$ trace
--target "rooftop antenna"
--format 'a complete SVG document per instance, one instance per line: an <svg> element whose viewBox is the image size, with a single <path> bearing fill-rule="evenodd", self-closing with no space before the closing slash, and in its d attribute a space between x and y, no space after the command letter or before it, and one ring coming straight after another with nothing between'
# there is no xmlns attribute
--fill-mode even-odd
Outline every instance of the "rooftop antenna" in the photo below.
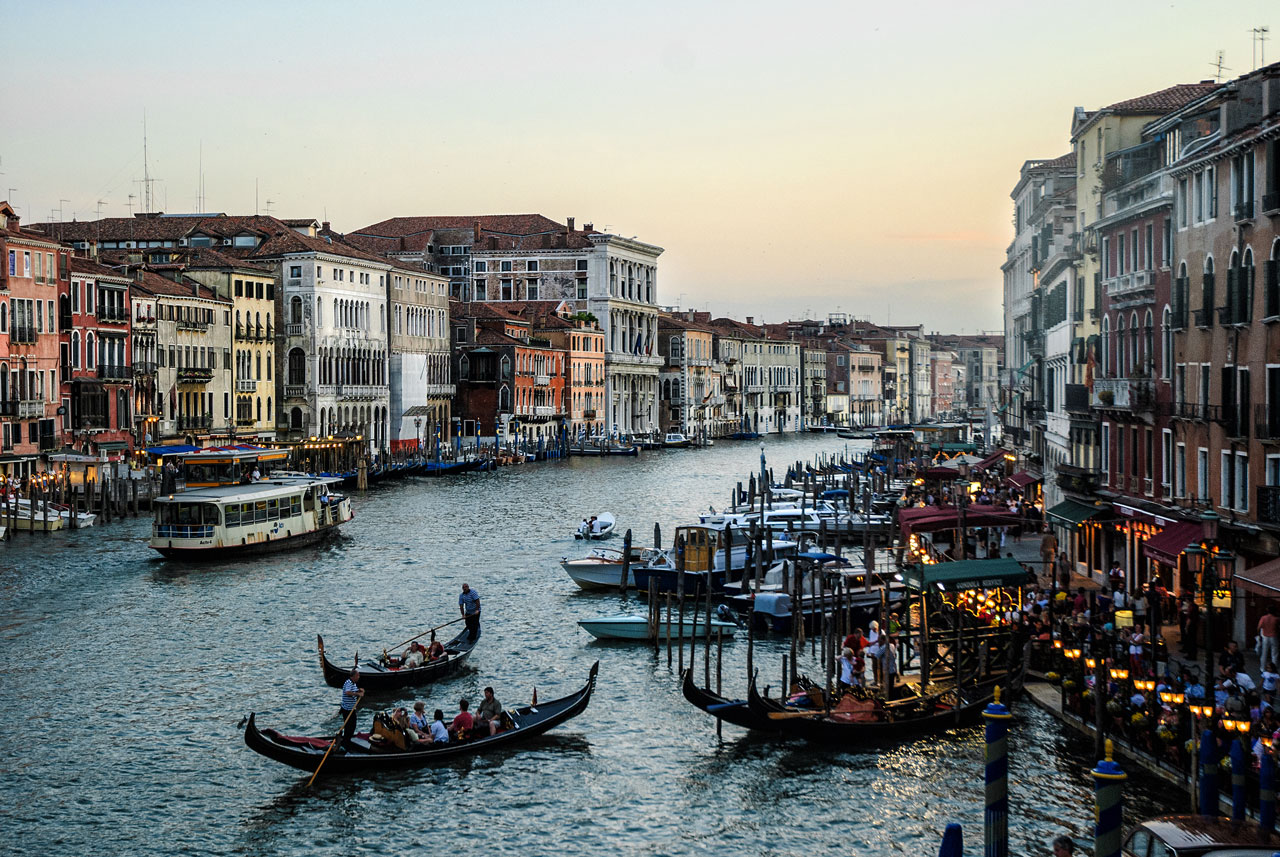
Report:
<svg viewBox="0 0 1280 857"><path fill-rule="evenodd" d="M202 140L199 142L197 195L196 204L196 213L204 213L204 198L205 200L204 187L203 158L202 155L203 145Z"/></svg>
<svg viewBox="0 0 1280 857"><path fill-rule="evenodd" d="M128 200L127 204L130 217L132 216L132 210L136 196L135 194L131 193L128 196Z"/></svg>
<svg viewBox="0 0 1280 857"><path fill-rule="evenodd" d="M144 176L143 183L145 211L149 212L153 211L152 204L152 198L151 179L149 173L146 111L144 107L143 117L144 157Z"/></svg>
<svg viewBox="0 0 1280 857"><path fill-rule="evenodd" d="M71 200L65 199L60 199L59 202L58 212L59 214L59 222L63 222L64 219L63 204Z"/></svg>
<svg viewBox="0 0 1280 857"><path fill-rule="evenodd" d="M260 215L259 204L259 181L257 177L255 177L255 216Z"/></svg>
<svg viewBox="0 0 1280 857"><path fill-rule="evenodd" d="M96 219L101 219L102 207L108 202L100 199L96 204Z"/></svg>
<svg viewBox="0 0 1280 857"><path fill-rule="evenodd" d="M1223 71L1230 71L1231 69L1225 66L1225 51L1221 49L1216 52L1216 59L1211 65L1215 67L1215 82L1222 83Z"/></svg>
<svg viewBox="0 0 1280 857"><path fill-rule="evenodd" d="M271 198L265 201L266 216L271 216L271 211L275 203Z"/></svg>
<svg viewBox="0 0 1280 857"><path fill-rule="evenodd" d="M1260 65L1265 65L1265 43L1268 37L1269 27L1265 26L1259 26L1251 29L1253 48L1254 53L1253 60L1253 69L1256 70Z"/></svg>

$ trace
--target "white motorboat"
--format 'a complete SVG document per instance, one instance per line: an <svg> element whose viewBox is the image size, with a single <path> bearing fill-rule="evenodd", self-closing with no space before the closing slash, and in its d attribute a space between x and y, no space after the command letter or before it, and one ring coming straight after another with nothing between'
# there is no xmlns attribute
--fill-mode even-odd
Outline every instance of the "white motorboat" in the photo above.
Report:
<svg viewBox="0 0 1280 857"><path fill-rule="evenodd" d="M19 530L52 531L74 527L79 528L91 527L96 523L97 515L92 513L80 513L65 505L43 501L19 498L11 502L16 506L15 528ZM72 519L73 515L75 519L73 526Z"/></svg>
<svg viewBox="0 0 1280 857"><path fill-rule="evenodd" d="M620 615L578 621L579 625L598 639L621 640L652 640L647 618L642 615ZM682 626L674 615L670 625L670 639L688 639L691 635L706 636L706 617L687 615ZM713 636L719 633L728 639L739 627L734 623L712 618L710 627ZM658 630L658 638L666 641L668 633L666 622L660 622Z"/></svg>
<svg viewBox="0 0 1280 857"><path fill-rule="evenodd" d="M664 437L660 445L665 448L686 448L692 445L692 440L684 434L677 432L669 432Z"/></svg>
<svg viewBox="0 0 1280 857"><path fill-rule="evenodd" d="M615 588L619 586L623 561L622 550L603 548L594 551L590 556L573 559L563 558L560 565L582 589ZM668 553L659 549L632 547L632 567L654 563ZM629 570L627 583L628 587L635 587L634 572Z"/></svg>
<svg viewBox="0 0 1280 857"><path fill-rule="evenodd" d="M614 534L615 524L615 519L612 513L602 512L595 516L593 520L584 521L573 534L576 539L595 540L600 540L608 538Z"/></svg>

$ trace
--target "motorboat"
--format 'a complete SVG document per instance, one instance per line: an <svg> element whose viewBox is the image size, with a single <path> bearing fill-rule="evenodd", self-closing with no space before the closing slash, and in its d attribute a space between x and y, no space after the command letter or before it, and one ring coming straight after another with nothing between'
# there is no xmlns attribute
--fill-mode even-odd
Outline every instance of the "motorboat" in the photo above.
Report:
<svg viewBox="0 0 1280 857"><path fill-rule="evenodd" d="M582 589L616 588L620 585L621 571L623 564L623 551L614 549L602 548L594 551L589 556L572 559L563 558L560 565ZM658 549L633 546L631 550L632 558L632 568L660 562L667 552ZM627 587L635 587L634 572L628 569Z"/></svg>
<svg viewBox="0 0 1280 857"><path fill-rule="evenodd" d="M650 640L655 638L650 630L648 617L641 615L620 615L578 621L580 626L598 639L617 640ZM665 640L669 637L674 640L705 636L707 631L706 617L689 614L682 624L675 616L671 620L669 628L666 622L660 622L657 631L658 639ZM711 618L710 629L713 636L720 635L731 637L738 627L735 623Z"/></svg>
<svg viewBox="0 0 1280 857"><path fill-rule="evenodd" d="M97 514L76 512L72 507L48 501L34 500L26 498L10 499L9 511L13 514L12 521L15 529L48 532L69 528L83 528L93 526L97 520Z"/></svg>
<svg viewBox="0 0 1280 857"><path fill-rule="evenodd" d="M664 437L661 444L663 448L686 448L692 445L692 440L683 434L678 432L669 432Z"/></svg>
<svg viewBox="0 0 1280 857"><path fill-rule="evenodd" d="M602 512L595 516L590 520L586 520L574 531L574 538L582 540L601 540L609 538L614 534L615 526L615 519L612 513Z"/></svg>

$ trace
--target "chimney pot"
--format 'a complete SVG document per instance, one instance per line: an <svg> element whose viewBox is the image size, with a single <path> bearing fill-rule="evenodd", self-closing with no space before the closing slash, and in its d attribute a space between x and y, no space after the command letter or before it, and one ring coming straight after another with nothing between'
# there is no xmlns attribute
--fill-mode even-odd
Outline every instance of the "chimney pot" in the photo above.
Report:
<svg viewBox="0 0 1280 857"><path fill-rule="evenodd" d="M568 232L573 232L575 228L575 217L566 217L567 229Z"/></svg>
<svg viewBox="0 0 1280 857"><path fill-rule="evenodd" d="M322 221L322 231L326 233L330 231L330 222L326 221Z"/></svg>
<svg viewBox="0 0 1280 857"><path fill-rule="evenodd" d="M475 242L479 242L481 238L481 225L479 221L475 221L473 227L473 239Z"/></svg>
<svg viewBox="0 0 1280 857"><path fill-rule="evenodd" d="M754 318L753 316L749 316L745 318L748 325L754 325Z"/></svg>
<svg viewBox="0 0 1280 857"><path fill-rule="evenodd" d="M589 222L584 224L584 231L593 231L593 223Z"/></svg>

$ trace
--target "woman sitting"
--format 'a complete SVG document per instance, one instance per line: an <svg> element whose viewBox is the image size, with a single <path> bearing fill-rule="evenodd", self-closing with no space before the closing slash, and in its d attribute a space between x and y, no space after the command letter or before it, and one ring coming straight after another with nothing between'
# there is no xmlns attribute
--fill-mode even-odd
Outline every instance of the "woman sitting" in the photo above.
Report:
<svg viewBox="0 0 1280 857"><path fill-rule="evenodd" d="M444 657L446 653L443 644L437 640L433 631L431 637L431 641L426 651L426 657L427 661L433 661L438 659Z"/></svg>

